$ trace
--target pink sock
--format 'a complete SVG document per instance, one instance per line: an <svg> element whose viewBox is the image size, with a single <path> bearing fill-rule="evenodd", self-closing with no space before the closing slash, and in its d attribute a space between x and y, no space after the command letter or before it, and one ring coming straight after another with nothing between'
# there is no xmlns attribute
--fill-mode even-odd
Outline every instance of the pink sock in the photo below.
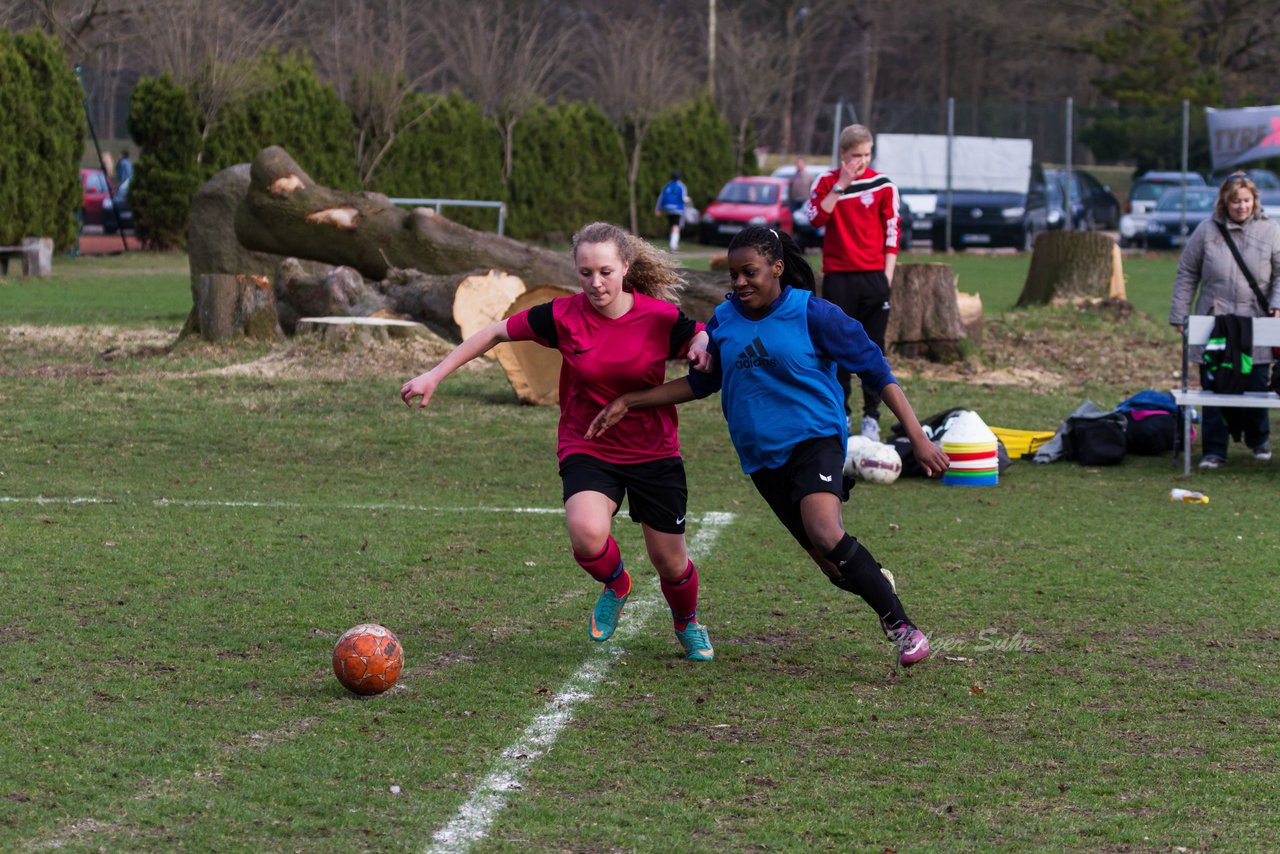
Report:
<svg viewBox="0 0 1280 854"><path fill-rule="evenodd" d="M677 581L660 580L661 589L670 607L676 631L682 631L695 619L698 593L698 577L696 568L690 559L687 565L687 572Z"/></svg>
<svg viewBox="0 0 1280 854"><path fill-rule="evenodd" d="M627 595L630 591L631 580L623 565L621 554L615 540L610 535L604 548L595 556L584 556L574 553L574 557L581 567L595 579L608 587L619 597Z"/></svg>

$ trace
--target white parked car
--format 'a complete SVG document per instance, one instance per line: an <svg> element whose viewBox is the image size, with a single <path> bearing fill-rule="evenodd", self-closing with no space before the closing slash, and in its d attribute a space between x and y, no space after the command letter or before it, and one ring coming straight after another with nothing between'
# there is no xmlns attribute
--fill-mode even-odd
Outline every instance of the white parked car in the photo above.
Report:
<svg viewBox="0 0 1280 854"><path fill-rule="evenodd" d="M830 166L806 164L805 170L809 187L812 188L814 182L823 174L830 170ZM795 164L787 164L777 168L771 173L771 177L786 179L789 182L795 174ZM793 201L799 201L802 203L808 199L797 200L793 198Z"/></svg>

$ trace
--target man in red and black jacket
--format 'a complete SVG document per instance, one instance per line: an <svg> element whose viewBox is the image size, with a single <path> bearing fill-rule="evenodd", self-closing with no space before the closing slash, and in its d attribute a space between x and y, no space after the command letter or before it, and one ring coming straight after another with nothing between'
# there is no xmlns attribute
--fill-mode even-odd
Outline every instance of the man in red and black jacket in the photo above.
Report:
<svg viewBox="0 0 1280 854"><path fill-rule="evenodd" d="M890 289L897 257L899 237L898 188L886 177L869 168L874 140L866 126L854 124L843 129L840 138L840 167L821 176L813 187L806 211L813 226L824 227L822 296L862 324L869 338L883 350L890 308ZM864 387L861 434L879 442L879 394ZM842 369L837 373L845 395L845 410L849 413L850 374Z"/></svg>

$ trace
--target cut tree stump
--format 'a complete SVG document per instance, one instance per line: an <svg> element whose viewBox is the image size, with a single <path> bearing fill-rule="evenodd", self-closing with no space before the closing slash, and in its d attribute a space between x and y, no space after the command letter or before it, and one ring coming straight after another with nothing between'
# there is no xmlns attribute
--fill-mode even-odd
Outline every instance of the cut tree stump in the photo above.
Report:
<svg viewBox="0 0 1280 854"><path fill-rule="evenodd" d="M437 337L421 323L391 318L374 317L331 316L298 318L296 328L297 334L317 336L327 345L364 344L413 337Z"/></svg>
<svg viewBox="0 0 1280 854"><path fill-rule="evenodd" d="M454 297L452 314L463 340L493 322L508 316L506 312L516 298L527 291L525 284L520 278L491 269L487 274L478 274L465 277L457 286ZM485 357L496 358L496 354L491 351Z"/></svg>
<svg viewBox="0 0 1280 854"><path fill-rule="evenodd" d="M558 351L530 341L502 343L493 349L517 397L521 402L539 405L556 405L559 401L559 377L563 359ZM572 295L576 291L552 286L540 286L517 296L503 315L509 317L517 313L559 297Z"/></svg>
<svg viewBox="0 0 1280 854"><path fill-rule="evenodd" d="M1023 291L1017 303L1018 307L1048 304L1056 300L1069 300L1081 298L1126 299L1120 248L1115 241L1100 232L1053 231L1042 234L1037 238Z"/></svg>
<svg viewBox="0 0 1280 854"><path fill-rule="evenodd" d="M180 336L196 332L207 341L215 342L237 337L245 337L257 340L269 340L284 337L279 323L272 285L266 277L253 275L203 274L193 282L193 310Z"/></svg>
<svg viewBox="0 0 1280 854"><path fill-rule="evenodd" d="M892 304L886 334L886 344L889 349L909 358L924 358L938 362L949 362L963 359L962 340L965 334L958 303L955 272L949 265L940 263L913 263L897 265L892 288Z"/></svg>

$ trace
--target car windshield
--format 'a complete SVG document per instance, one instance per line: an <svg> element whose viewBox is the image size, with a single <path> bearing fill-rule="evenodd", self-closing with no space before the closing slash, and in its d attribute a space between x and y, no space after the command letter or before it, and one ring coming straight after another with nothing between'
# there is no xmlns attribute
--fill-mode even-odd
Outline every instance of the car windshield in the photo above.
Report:
<svg viewBox="0 0 1280 854"><path fill-rule="evenodd" d="M776 203L778 188L774 185L743 181L732 181L724 187L718 197L717 201L742 204L763 205L770 205Z"/></svg>
<svg viewBox="0 0 1280 854"><path fill-rule="evenodd" d="M101 172L93 172L86 175L85 185L85 189L90 192L95 192L104 193L108 190L105 177Z"/></svg>
<svg viewBox="0 0 1280 854"><path fill-rule="evenodd" d="M1217 191L1210 188L1187 188L1187 211L1192 212L1205 212L1213 210L1218 195ZM1180 211L1182 207L1182 194L1180 188L1175 187L1170 189L1161 196L1156 209L1162 211Z"/></svg>

